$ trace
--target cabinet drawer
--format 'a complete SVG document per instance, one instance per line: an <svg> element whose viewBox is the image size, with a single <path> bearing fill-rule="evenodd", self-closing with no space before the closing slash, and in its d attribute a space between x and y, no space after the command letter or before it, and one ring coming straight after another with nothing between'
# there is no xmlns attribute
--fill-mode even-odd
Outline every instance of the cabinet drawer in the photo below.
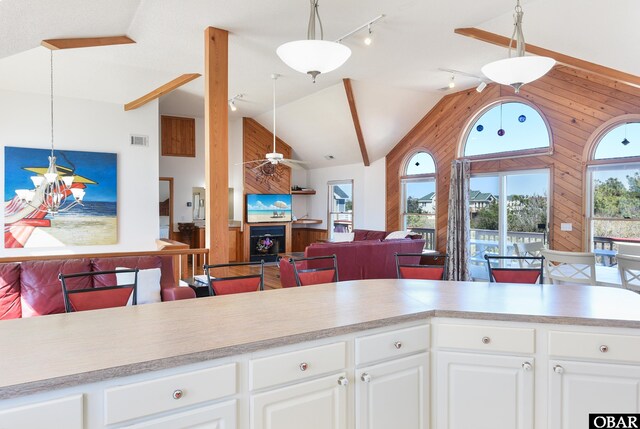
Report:
<svg viewBox="0 0 640 429"><path fill-rule="evenodd" d="M285 353L258 359L250 360L250 389L255 390L292 381L300 380L319 375L344 369L346 365L346 346L345 342L341 342L323 346Z"/></svg>
<svg viewBox="0 0 640 429"><path fill-rule="evenodd" d="M0 411L0 428L42 428L55 427L69 429L83 429L83 395L75 395L70 397L31 404L2 411Z"/></svg>
<svg viewBox="0 0 640 429"><path fill-rule="evenodd" d="M493 352L518 353L531 354L535 352L535 330L524 328L511 328L491 326L456 325L442 324L434 327L435 329L434 333L437 347L442 348L464 349Z"/></svg>
<svg viewBox="0 0 640 429"><path fill-rule="evenodd" d="M231 364L137 383L110 388L105 390L105 424L112 424L179 408L236 394L236 363Z"/></svg>
<svg viewBox="0 0 640 429"><path fill-rule="evenodd" d="M555 331L549 332L549 355L556 357L569 357L602 360L623 361L636 363L640 363L640 336L617 335L590 333L582 333Z"/></svg>
<svg viewBox="0 0 640 429"><path fill-rule="evenodd" d="M423 325L376 334L356 339L356 365L364 364L389 358L398 357L425 350L429 347L429 326Z"/></svg>

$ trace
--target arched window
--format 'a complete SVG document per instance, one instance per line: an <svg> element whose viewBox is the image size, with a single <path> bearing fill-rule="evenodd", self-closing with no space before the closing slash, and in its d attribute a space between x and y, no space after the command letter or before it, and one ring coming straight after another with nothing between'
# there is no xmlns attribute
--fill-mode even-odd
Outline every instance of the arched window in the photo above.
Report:
<svg viewBox="0 0 640 429"><path fill-rule="evenodd" d="M422 234L426 241L425 248L435 250L436 200L436 167L432 156L423 150L413 154L405 164L401 179L402 213L403 229L411 230Z"/></svg>
<svg viewBox="0 0 640 429"><path fill-rule="evenodd" d="M613 260L610 254L617 250L616 242L640 242L640 121L613 122L613 126L606 127L600 137L596 137L595 148L587 170L587 177L589 189L589 223L592 240L591 247L601 260L602 263L611 264Z"/></svg>
<svg viewBox="0 0 640 429"><path fill-rule="evenodd" d="M551 140L549 130L547 125L541 114L533 107L525 103L513 101L504 101L492 105L480 113L476 120L470 125L465 135L463 157L485 157L489 155L513 156L513 152L522 152L526 154L537 154L550 152Z"/></svg>

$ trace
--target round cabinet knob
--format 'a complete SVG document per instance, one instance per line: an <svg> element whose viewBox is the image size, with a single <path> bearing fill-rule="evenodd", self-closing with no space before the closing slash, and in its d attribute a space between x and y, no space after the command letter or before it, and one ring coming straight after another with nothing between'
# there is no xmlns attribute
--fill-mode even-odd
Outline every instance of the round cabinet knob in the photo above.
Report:
<svg viewBox="0 0 640 429"><path fill-rule="evenodd" d="M492 341L491 340L489 337L485 336L486 337L483 337L481 341L482 341L483 344L488 344Z"/></svg>
<svg viewBox="0 0 640 429"><path fill-rule="evenodd" d="M524 362L522 365L523 370L527 371L531 371L533 368L532 364L529 362Z"/></svg>
<svg viewBox="0 0 640 429"><path fill-rule="evenodd" d="M394 343L394 347L397 349L401 349L403 344L401 343L403 342L397 341Z"/></svg>
<svg viewBox="0 0 640 429"><path fill-rule="evenodd" d="M180 389L178 389L174 391L172 395L173 399L178 400L182 398L184 394L182 390Z"/></svg>
<svg viewBox="0 0 640 429"><path fill-rule="evenodd" d="M348 378L344 376L340 376L338 380L338 384L341 386L347 386L349 383Z"/></svg>
<svg viewBox="0 0 640 429"><path fill-rule="evenodd" d="M299 367L301 371L305 371L307 370L309 366L306 362L302 362L299 366Z"/></svg>
<svg viewBox="0 0 640 429"><path fill-rule="evenodd" d="M564 372L564 368L563 367L559 365L555 365L553 368L553 371L558 374L562 374Z"/></svg>
<svg viewBox="0 0 640 429"><path fill-rule="evenodd" d="M365 372L361 376L361 380L366 383L369 383L371 380L371 375Z"/></svg>
<svg viewBox="0 0 640 429"><path fill-rule="evenodd" d="M600 352L605 353L607 353L609 351L609 347L606 345L601 345L599 348Z"/></svg>

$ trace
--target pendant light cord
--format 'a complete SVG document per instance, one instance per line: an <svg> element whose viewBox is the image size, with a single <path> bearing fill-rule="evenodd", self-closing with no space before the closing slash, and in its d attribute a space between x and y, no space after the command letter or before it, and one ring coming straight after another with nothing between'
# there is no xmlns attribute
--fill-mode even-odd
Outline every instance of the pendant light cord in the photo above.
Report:
<svg viewBox="0 0 640 429"><path fill-rule="evenodd" d="M514 16L514 27L512 35L509 44L509 59L512 55L513 42L515 38L516 41L516 57L524 56L525 52L525 42L523 33L522 28L522 19L524 13L520 4L520 0L517 0Z"/></svg>
<svg viewBox="0 0 640 429"><path fill-rule="evenodd" d="M276 151L276 81L279 75L275 74L273 76L272 74L273 84L273 153L277 152Z"/></svg>
<svg viewBox="0 0 640 429"><path fill-rule="evenodd" d="M51 156L54 157L54 126L53 128L54 120L54 82L53 59L53 50L50 50L50 95L51 93L50 99L51 133Z"/></svg>
<svg viewBox="0 0 640 429"><path fill-rule="evenodd" d="M307 39L310 40L316 40L316 32L315 30L316 18L319 25L320 31L320 40L324 40L323 32L323 28L322 24L318 10L318 0L310 0L310 5L311 5L309 22L308 26L308 30Z"/></svg>

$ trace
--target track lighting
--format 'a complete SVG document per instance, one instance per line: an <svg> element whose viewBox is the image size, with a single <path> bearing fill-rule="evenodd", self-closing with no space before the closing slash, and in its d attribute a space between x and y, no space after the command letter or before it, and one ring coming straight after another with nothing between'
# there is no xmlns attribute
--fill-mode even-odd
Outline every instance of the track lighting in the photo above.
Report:
<svg viewBox="0 0 640 429"><path fill-rule="evenodd" d="M386 16L382 14L373 19L355 29L336 40L336 42L341 43L345 39L359 32L364 29L368 29L368 34L364 41L365 45L369 46L373 43L372 30L372 26L377 22Z"/></svg>
<svg viewBox="0 0 640 429"><path fill-rule="evenodd" d="M372 36L371 24L369 24L368 27L368 34L366 38L364 39L364 43L365 45L370 46L371 45L373 41Z"/></svg>
<svg viewBox="0 0 640 429"><path fill-rule="evenodd" d="M455 88L455 75L452 75L451 80L448 85L449 88L451 89Z"/></svg>
<svg viewBox="0 0 640 429"><path fill-rule="evenodd" d="M243 98L244 94L238 94L228 100L229 109L233 112L237 111L238 109L235 103L236 100L241 99Z"/></svg>

